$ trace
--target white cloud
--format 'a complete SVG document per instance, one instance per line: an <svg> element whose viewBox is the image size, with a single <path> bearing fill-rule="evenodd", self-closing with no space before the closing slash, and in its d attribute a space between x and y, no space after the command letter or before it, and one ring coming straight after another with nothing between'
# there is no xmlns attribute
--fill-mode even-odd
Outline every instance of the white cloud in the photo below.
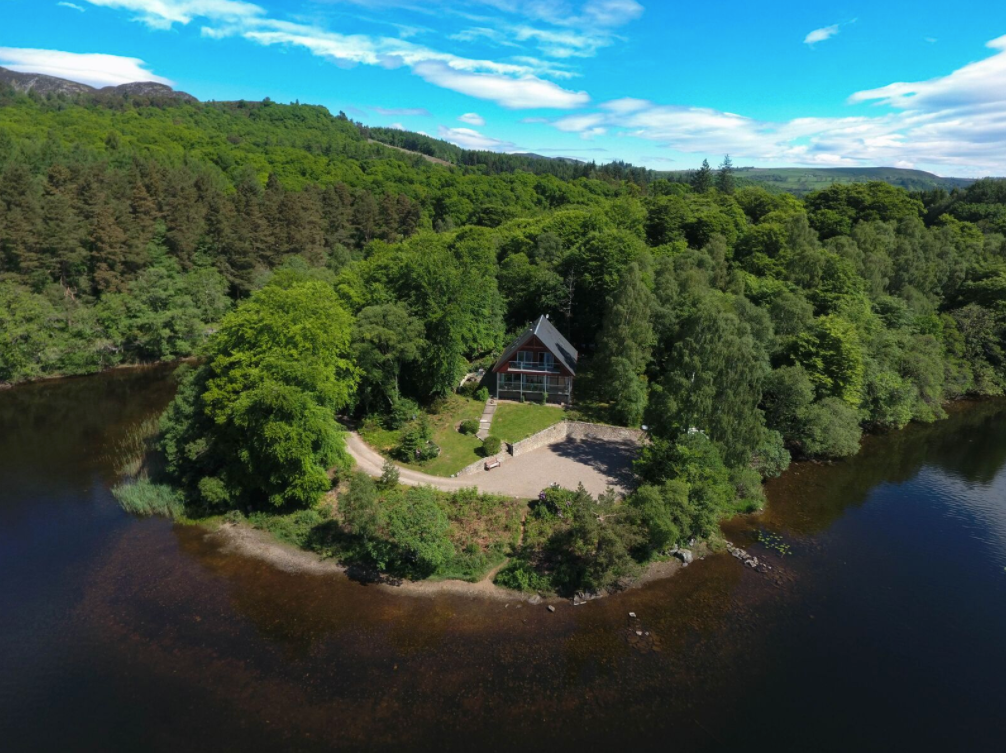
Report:
<svg viewBox="0 0 1006 753"><path fill-rule="evenodd" d="M927 110L974 106L986 104L1006 105L1006 34L987 43L988 48L999 51L990 57L967 65L946 76L919 82L909 83L899 82L875 89L855 93L849 98L851 102L875 101L901 109Z"/></svg>
<svg viewBox="0 0 1006 753"><path fill-rule="evenodd" d="M467 124L477 126L484 126L486 121L483 117L476 113L472 112L459 116L458 120Z"/></svg>
<svg viewBox="0 0 1006 753"><path fill-rule="evenodd" d="M395 68L406 66L429 83L483 99L491 100L509 108L554 107L566 110L589 102L586 93L567 90L539 76L568 77L573 74L554 64L526 57L514 62L469 58L435 50L398 38L331 32L312 25L269 17L260 6L239 0L86 0L93 4L130 11L139 20L154 28L170 28L176 24L185 25L200 17L207 22L200 30L205 37L217 39L238 36L262 45L288 45L301 47L340 66L363 64ZM616 14L626 0L586 3L594 14Z"/></svg>
<svg viewBox="0 0 1006 753"><path fill-rule="evenodd" d="M516 145L512 142L496 139L485 135L473 129L467 128L451 128L444 126L439 126L438 134L441 139L448 141L466 149L496 151L512 151L516 149Z"/></svg>
<svg viewBox="0 0 1006 753"><path fill-rule="evenodd" d="M590 100L586 92L577 92L561 88L552 82L528 75L517 78L503 75L465 72L439 61L429 60L413 66L414 72L430 83L474 97L493 101L509 109L548 108L559 109L570 109L586 105Z"/></svg>
<svg viewBox="0 0 1006 753"><path fill-rule="evenodd" d="M840 25L836 24L831 26L820 28L812 31L807 34L804 40L804 44L812 45L819 42L825 41L839 33L840 29Z"/></svg>
<svg viewBox="0 0 1006 753"><path fill-rule="evenodd" d="M614 100L601 104L602 108L611 112L624 114L634 112L649 107L651 103L649 101L641 99L627 97L616 100Z"/></svg>
<svg viewBox="0 0 1006 753"><path fill-rule="evenodd" d="M232 22L263 16L266 11L259 6L242 0L85 0L90 4L103 7L130 11L136 14L138 20L153 28L168 29L177 23L185 25L191 22L194 18L203 17Z"/></svg>
<svg viewBox="0 0 1006 753"><path fill-rule="evenodd" d="M804 117L782 122L764 121L708 108L667 105L629 98L603 103L596 112L579 113L550 121L558 130L591 138L603 127L618 136L639 138L676 152L709 155L725 154L770 163L838 166L909 165L956 175L985 175L1006 173L1006 65L1006 36L988 42L995 54L941 77L914 83L901 82L851 95L850 103L874 102L891 109L882 113L833 118Z"/></svg>
<svg viewBox="0 0 1006 753"><path fill-rule="evenodd" d="M149 81L172 85L170 80L154 74L145 68L146 64L143 60L106 54L89 53L85 54L51 50L0 47L0 65L14 71L38 73L71 80L97 87L111 86L140 81Z"/></svg>
<svg viewBox="0 0 1006 753"><path fill-rule="evenodd" d="M582 132L595 127L606 120L606 116L600 113L586 113L568 116L555 121L552 124L561 131L566 132Z"/></svg>
<svg viewBox="0 0 1006 753"><path fill-rule="evenodd" d="M376 106L373 109L379 114L387 116L400 116L423 117L430 117L431 113L426 108L387 108Z"/></svg>
<svg viewBox="0 0 1006 753"><path fill-rule="evenodd" d="M78 5L71 2L67 2L61 1L62 2L57 2L57 6L75 10L81 12L85 12L84 8Z"/></svg>

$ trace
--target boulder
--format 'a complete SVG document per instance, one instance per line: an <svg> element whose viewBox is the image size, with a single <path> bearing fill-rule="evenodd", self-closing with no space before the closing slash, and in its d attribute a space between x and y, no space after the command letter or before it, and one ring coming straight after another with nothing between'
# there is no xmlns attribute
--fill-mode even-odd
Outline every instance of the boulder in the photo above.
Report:
<svg viewBox="0 0 1006 753"><path fill-rule="evenodd" d="M694 556L691 550L687 549L679 549L674 552L674 556L680 559L683 563L685 565L691 564L694 560Z"/></svg>

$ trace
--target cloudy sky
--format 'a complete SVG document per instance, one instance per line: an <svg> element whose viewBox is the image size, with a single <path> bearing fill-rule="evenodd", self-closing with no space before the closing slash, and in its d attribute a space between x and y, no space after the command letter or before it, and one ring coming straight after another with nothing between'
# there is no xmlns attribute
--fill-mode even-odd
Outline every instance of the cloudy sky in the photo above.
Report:
<svg viewBox="0 0 1006 753"><path fill-rule="evenodd" d="M61 76L99 86L138 80L164 81L204 99L271 99L322 104L369 124L402 127L440 137L469 148L526 151L604 161L620 159L658 169L686 169L729 153L738 166L901 166L958 176L1006 175L1006 3L966 0L950 4L933 0L817 2L722 0L700 3L671 0L287 0L1 0L0 66Z"/></svg>

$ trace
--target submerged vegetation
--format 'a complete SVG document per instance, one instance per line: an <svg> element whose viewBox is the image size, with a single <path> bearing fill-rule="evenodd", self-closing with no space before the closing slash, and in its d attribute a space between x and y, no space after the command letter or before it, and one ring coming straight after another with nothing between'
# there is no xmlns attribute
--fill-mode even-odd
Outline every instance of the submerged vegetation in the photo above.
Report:
<svg viewBox="0 0 1006 753"><path fill-rule="evenodd" d="M386 485L372 494L355 479L330 513L321 508L332 486L346 484L350 465L336 413L353 414L381 449L438 472L451 473L494 449L456 428L479 417L474 382L455 395L465 374L486 368L525 323L545 313L583 354L575 385L580 414L647 429L652 440L638 463L639 487L624 501L573 495L535 506L527 537L500 582L568 588L610 584L677 544L709 534L722 516L761 505L761 479L781 473L793 457L837 458L856 453L864 429L880 431L943 417L945 401L971 395L1000 395L1006 387L1006 181L981 180L963 189L910 192L879 182L831 185L799 198L738 182L728 163L669 180L632 167L535 162L527 157L450 152L447 167L369 141L378 135L408 149L441 149L416 137L375 133L317 106L24 96L4 89L0 101L0 382L18 382L48 375L91 372L114 364L200 355L160 425L166 476L193 514L240 513L310 548L412 575L480 572L504 553L506 536L457 538L491 511L491 503ZM553 419L544 407L532 416L498 416L492 439L514 439ZM123 467L138 482L126 495L137 510L171 506L134 463ZM342 518L344 496L369 500L356 523Z"/></svg>

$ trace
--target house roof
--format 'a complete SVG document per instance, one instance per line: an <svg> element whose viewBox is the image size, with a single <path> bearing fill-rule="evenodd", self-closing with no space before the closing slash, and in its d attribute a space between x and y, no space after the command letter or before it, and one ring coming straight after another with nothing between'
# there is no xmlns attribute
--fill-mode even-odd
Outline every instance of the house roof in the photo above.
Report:
<svg viewBox="0 0 1006 753"><path fill-rule="evenodd" d="M497 362L494 371L509 361L514 354L532 337L537 337L540 342L568 369L571 374L575 374L576 363L578 358L578 352L559 332L543 314L507 348Z"/></svg>

